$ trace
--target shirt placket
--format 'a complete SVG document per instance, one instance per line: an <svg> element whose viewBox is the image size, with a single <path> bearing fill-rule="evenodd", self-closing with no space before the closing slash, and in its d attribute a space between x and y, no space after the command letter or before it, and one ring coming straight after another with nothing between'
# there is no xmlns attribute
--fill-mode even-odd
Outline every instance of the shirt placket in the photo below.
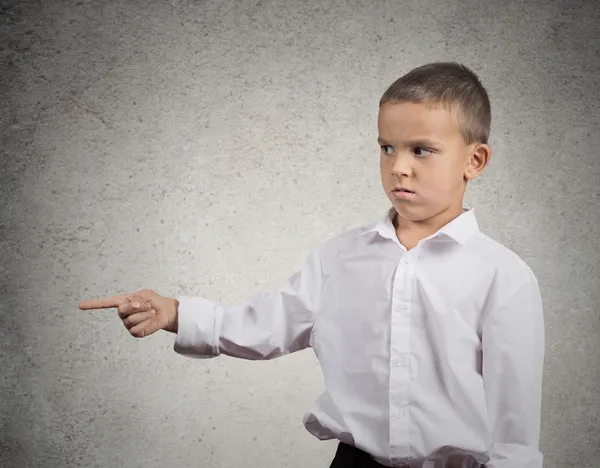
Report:
<svg viewBox="0 0 600 468"><path fill-rule="evenodd" d="M399 459L408 459L410 451L409 410L410 358L411 326L411 298L415 267L412 251L405 254L400 260L394 276L391 319L390 360L389 401L390 413L390 453L392 461Z"/></svg>

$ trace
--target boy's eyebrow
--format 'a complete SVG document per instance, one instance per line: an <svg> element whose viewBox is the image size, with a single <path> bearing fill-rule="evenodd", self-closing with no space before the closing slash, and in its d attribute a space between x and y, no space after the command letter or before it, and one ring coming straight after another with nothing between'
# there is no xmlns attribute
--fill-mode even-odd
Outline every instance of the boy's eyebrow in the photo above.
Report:
<svg viewBox="0 0 600 468"><path fill-rule="evenodd" d="M408 146L441 146L441 143L435 142L435 141L424 138L420 139L418 139L409 141L405 143ZM378 136L377 141L380 144L388 144L390 143L386 140Z"/></svg>

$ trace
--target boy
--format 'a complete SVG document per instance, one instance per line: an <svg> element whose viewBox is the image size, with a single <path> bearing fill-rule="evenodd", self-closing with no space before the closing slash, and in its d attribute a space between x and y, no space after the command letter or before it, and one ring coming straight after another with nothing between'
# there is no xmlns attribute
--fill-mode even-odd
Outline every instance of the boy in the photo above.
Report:
<svg viewBox="0 0 600 468"><path fill-rule="evenodd" d="M535 275L520 257L479 231L474 211L462 207L467 182L479 176L490 159L491 149L487 143L491 120L489 97L475 74L457 63L435 63L418 67L394 82L381 98L378 120L381 180L392 206L380 222L347 231L313 248L301 269L273 292L258 294L240 305L225 307L202 297L167 298L149 290L79 303L80 310L115 307L132 336L142 337L161 329L176 333L175 351L188 356L211 357L222 354L245 359L271 359L312 346L324 373L325 391L304 418L306 429L319 438L340 440L331 468L402 467L435 467L542 468L542 457L539 449L542 377L545 338L541 297Z"/></svg>

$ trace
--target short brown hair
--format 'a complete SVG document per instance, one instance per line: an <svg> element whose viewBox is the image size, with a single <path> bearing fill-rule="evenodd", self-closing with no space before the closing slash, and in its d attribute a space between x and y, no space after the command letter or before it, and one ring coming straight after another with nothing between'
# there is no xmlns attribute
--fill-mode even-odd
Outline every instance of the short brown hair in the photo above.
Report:
<svg viewBox="0 0 600 468"><path fill-rule="evenodd" d="M488 94L475 73L465 66L454 62L436 62L423 65L412 70L395 81L384 93L379 102L380 107L385 103L416 102L430 102L434 106L441 105L448 110L456 109L458 113L462 136L467 144L478 142L487 144L490 132L491 122L491 108Z"/></svg>

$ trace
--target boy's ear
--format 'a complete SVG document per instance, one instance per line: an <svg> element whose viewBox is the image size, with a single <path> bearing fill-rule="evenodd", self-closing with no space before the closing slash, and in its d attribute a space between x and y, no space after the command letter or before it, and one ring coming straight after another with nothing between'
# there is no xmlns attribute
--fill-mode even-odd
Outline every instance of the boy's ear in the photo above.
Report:
<svg viewBox="0 0 600 468"><path fill-rule="evenodd" d="M464 176L467 181L474 179L479 176L490 160L492 151L490 146L486 144L477 144L471 151L470 155L467 161L467 167L466 165Z"/></svg>

